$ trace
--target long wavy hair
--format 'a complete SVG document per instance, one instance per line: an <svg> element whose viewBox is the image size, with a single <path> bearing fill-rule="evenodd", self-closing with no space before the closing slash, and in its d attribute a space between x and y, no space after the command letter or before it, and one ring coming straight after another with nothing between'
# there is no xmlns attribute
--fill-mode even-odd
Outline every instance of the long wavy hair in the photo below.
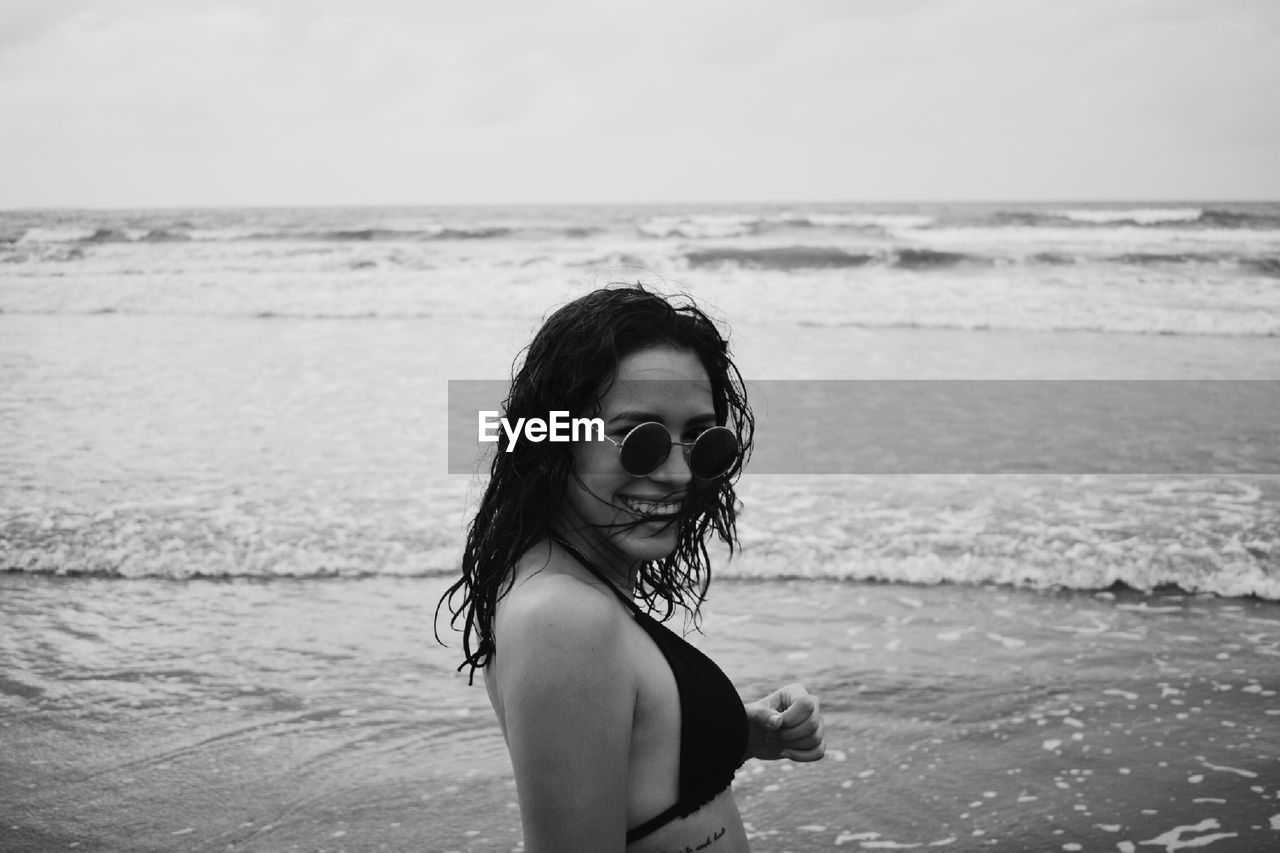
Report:
<svg viewBox="0 0 1280 853"><path fill-rule="evenodd" d="M695 353L710 378L716 422L734 430L744 452L728 475L691 490L678 524L677 547L667 558L640 564L635 594L664 622L679 604L697 619L710 581L710 559L705 541L711 530L728 546L731 556L738 546L736 520L739 506L734 486L753 445L754 423L743 380L731 358L726 338L687 294L665 297L638 284L597 289L552 312L525 351L523 363L513 375L509 394L502 405L502 416L514 423L517 418L546 418L550 411L568 410L573 417L593 416L612 383L620 361L630 354L655 345L668 345ZM436 609L436 637L439 642L439 610L448 605L453 630L462 622L464 660L458 670L470 666L469 679L494 655L493 621L497 602L509 589L516 561L549 534L561 510L574 471L571 443L519 441L511 452L494 452L487 487L468 529L460 577L443 595Z"/></svg>

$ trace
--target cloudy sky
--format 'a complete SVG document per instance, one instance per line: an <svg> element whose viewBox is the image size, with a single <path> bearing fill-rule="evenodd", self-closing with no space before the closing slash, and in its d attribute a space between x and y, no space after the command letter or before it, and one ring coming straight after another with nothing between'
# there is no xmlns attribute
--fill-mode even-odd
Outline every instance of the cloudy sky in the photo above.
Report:
<svg viewBox="0 0 1280 853"><path fill-rule="evenodd" d="M1280 199L1280 2L1273 0L601 0L434 2L425 0L0 0L0 207L705 201L1062 200Z"/></svg>

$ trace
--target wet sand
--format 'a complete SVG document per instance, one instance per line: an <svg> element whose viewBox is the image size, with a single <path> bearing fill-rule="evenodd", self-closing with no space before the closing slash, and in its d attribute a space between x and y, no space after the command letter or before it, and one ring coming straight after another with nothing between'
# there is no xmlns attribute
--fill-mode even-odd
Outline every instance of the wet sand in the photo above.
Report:
<svg viewBox="0 0 1280 853"><path fill-rule="evenodd" d="M1280 605L1254 600L1156 594L1041 592L989 586L915 586L822 581L730 580L714 585L699 644L719 661L749 700L785 681L800 680L822 698L829 731L827 759L813 765L749 762L738 774L737 795L756 850L902 849L1097 850L1179 849L1263 850L1280 841ZM0 732L0 847L6 850L512 850L519 846L519 821L506 753L482 689L453 672L455 651L434 645L430 615L444 579L185 581L37 577L0 575Z"/></svg>

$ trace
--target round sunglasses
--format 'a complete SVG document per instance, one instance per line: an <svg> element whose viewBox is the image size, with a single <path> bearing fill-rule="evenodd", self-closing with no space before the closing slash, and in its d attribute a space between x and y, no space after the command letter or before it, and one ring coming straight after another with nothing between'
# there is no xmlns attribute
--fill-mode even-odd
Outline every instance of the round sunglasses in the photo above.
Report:
<svg viewBox="0 0 1280 853"><path fill-rule="evenodd" d="M620 464L627 473L634 477L646 476L658 470L668 459L672 446L681 445L688 466L694 477L705 480L717 479L729 473L737 463L741 451L735 432L724 426L710 427L697 436L695 440L687 442L676 441L664 424L656 422L644 422L632 428L621 441L603 436L618 448Z"/></svg>

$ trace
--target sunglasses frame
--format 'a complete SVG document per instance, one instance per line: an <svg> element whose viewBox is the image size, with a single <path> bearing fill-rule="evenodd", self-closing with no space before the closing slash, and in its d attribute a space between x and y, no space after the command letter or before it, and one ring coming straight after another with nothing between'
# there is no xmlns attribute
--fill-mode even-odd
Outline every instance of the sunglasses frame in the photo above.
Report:
<svg viewBox="0 0 1280 853"><path fill-rule="evenodd" d="M628 475L637 478L650 476L661 468L669 459L671 446L679 445L684 453L686 465L695 478L707 481L717 480L731 473L742 459L742 448L736 434L728 426L718 425L709 427L702 431L693 441L677 441L665 425L656 421L646 421L631 428L620 441L606 435L602 436L617 448L619 456L619 462ZM651 426L660 427L667 435L669 442L666 452L654 465L650 470L640 473L633 472L620 462L626 442L639 430ZM725 431L733 440L736 449L732 461L724 470L710 477L703 477L693 471L692 457L696 444L709 434L721 430Z"/></svg>

